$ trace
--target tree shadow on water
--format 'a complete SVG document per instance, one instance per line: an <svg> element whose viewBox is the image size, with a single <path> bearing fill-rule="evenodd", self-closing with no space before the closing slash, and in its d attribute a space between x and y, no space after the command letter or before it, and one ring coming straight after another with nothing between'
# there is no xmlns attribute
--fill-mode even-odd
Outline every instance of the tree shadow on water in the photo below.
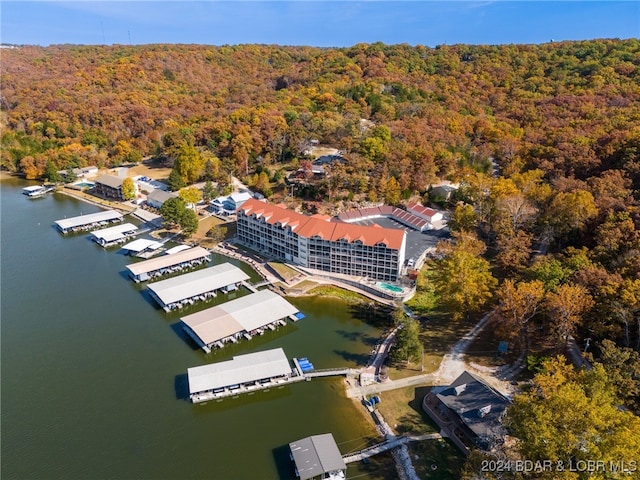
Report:
<svg viewBox="0 0 640 480"><path fill-rule="evenodd" d="M336 330L336 334L337 333L348 340L356 342L360 342L368 346L373 346L380 342L378 338L359 332L351 332L343 330Z"/></svg>
<svg viewBox="0 0 640 480"><path fill-rule="evenodd" d="M388 306L379 304L375 302L365 302L352 305L349 308L349 312L353 317L365 322L368 324L377 328L386 328L390 326L392 322L391 316L392 308Z"/></svg>
<svg viewBox="0 0 640 480"><path fill-rule="evenodd" d="M367 365L370 355L366 354L360 354L347 351L343 350L334 350L334 354L335 353L340 356L347 361L356 363L357 366L363 366Z"/></svg>

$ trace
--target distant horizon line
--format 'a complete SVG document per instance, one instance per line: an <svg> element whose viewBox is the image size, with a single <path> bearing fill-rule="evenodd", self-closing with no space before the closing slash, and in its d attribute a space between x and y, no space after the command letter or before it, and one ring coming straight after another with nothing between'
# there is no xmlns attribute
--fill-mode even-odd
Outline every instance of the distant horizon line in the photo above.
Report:
<svg viewBox="0 0 640 480"><path fill-rule="evenodd" d="M382 44L386 46L396 46L405 45L414 48L418 46L435 49L442 46L457 46L461 45L472 46L497 46L520 45L544 45L556 43L569 43L603 41L619 41L640 40L636 37L619 38L621 37L600 37L598 38L568 39L559 40L551 39L545 42L501 43L466 43L462 42L454 43L440 43L433 46L419 43L413 44L408 42L390 43L386 43L382 41L368 42L358 42L351 45L339 46L324 46L305 44L293 44L261 43L257 42L249 43L221 44L166 42L138 43L129 44L125 43L53 43L45 45L24 43L0 42L0 48L38 47L43 48L62 46L97 47L139 47L161 45L188 46L227 47L256 45L261 46L288 47L303 47L323 49L335 49L352 48L359 45L369 45Z"/></svg>

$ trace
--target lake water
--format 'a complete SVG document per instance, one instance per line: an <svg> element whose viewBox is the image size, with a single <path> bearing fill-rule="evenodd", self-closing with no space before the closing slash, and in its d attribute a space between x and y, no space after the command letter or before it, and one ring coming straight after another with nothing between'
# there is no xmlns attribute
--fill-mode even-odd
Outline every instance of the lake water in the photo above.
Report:
<svg viewBox="0 0 640 480"><path fill-rule="evenodd" d="M178 325L179 313L168 315L152 303L142 288L125 277L125 266L133 260L113 250L106 251L82 235L63 237L52 225L55 220L100 210L96 207L56 193L33 201L20 193L26 182L11 179L0 182L1 206L2 435L2 479L11 479L261 479L293 477L286 447L289 442L314 434L332 432L343 454L361 448L377 437L363 410L344 397L342 379L321 379L293 384L282 389L197 406L186 401L186 368L227 359L234 355L283 346L288 357L305 356L318 368L362 365L381 331L357 318L349 306L335 299L318 298L289 299L308 317L298 322L207 356L187 341ZM381 478L370 465L349 467L348 475ZM216 256L213 264L227 260Z"/></svg>

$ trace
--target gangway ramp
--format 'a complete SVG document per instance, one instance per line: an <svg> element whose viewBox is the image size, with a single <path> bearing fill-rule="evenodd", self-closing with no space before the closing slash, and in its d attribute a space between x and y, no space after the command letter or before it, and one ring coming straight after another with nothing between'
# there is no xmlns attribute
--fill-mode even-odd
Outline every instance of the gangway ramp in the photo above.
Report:
<svg viewBox="0 0 640 480"><path fill-rule="evenodd" d="M348 368L337 368L333 369L329 369L315 370L312 372L304 373L305 378L325 377L329 376L354 375L358 374L359 370Z"/></svg>
<svg viewBox="0 0 640 480"><path fill-rule="evenodd" d="M439 433L430 434L394 437L388 439L383 442L374 445L353 453L346 454L342 456L343 460L346 464L362 460L378 454L395 448L413 441L417 441L443 438Z"/></svg>

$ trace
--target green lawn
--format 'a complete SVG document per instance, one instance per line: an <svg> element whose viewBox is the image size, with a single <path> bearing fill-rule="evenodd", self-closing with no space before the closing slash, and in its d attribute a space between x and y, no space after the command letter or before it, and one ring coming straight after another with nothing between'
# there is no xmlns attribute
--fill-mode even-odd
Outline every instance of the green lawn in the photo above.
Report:
<svg viewBox="0 0 640 480"><path fill-rule="evenodd" d="M422 400L431 387L423 386L413 386L394 390L386 391L379 394L381 401L377 408L383 416L385 420L393 429L398 434L423 434L434 433L438 431L435 425L429 418L427 414L423 412L421 406Z"/></svg>
<svg viewBox="0 0 640 480"><path fill-rule="evenodd" d="M268 262L267 264L282 278L287 282L288 282L300 274L298 271L292 268L281 262Z"/></svg>
<svg viewBox="0 0 640 480"><path fill-rule="evenodd" d="M476 323L477 319L455 321L448 313L441 311L430 311L428 315L420 318L421 327L420 338L424 347L424 352L422 368L420 363L398 364L390 365L388 376L392 379L397 379L424 373L431 373L437 370L443 357L461 337L465 335Z"/></svg>
<svg viewBox="0 0 640 480"><path fill-rule="evenodd" d="M306 292L308 295L317 296L329 296L339 298L344 301L350 303L370 303L371 300L357 293L331 285L320 285Z"/></svg>
<svg viewBox="0 0 640 480"><path fill-rule="evenodd" d="M426 386L422 387L418 386L379 393L381 402L377 407L385 420L397 434L424 434L435 433L440 430L437 426L422 409L422 400L429 391L431 387ZM433 439L419 442L412 442L408 444L410 455L416 472L421 479L460 479L460 472L466 457L449 441L442 439Z"/></svg>
<svg viewBox="0 0 640 480"><path fill-rule="evenodd" d="M449 441L442 439L436 440L428 440L420 442L411 442L408 446L413 465L419 478L423 480L458 480L465 461L465 456Z"/></svg>

